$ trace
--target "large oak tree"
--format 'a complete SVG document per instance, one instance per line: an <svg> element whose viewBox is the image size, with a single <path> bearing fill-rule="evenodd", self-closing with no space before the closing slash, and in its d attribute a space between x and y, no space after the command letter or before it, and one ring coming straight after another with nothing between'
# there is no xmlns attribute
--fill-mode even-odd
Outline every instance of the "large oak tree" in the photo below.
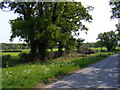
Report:
<svg viewBox="0 0 120 90"><path fill-rule="evenodd" d="M11 20L10 19L11 28L12 26L12 31L11 40L16 37L21 37L19 38L26 40L24 41L31 45L31 53L33 56L33 58L39 58L40 60L44 60L46 55L46 50L50 43L54 41L60 45L58 45L59 51L62 51L62 49L65 44L72 36L72 32L76 32L80 29L78 28L82 28L82 30L87 30L87 28L82 24L81 20L89 21L89 23L92 19L91 15L88 13L91 8L91 7L84 8L86 7L82 6L81 2L9 2L1 4L3 5L2 9L7 8L11 8L9 9L14 11L14 12L19 14L19 16L17 19ZM7 6L9 7L6 7Z"/></svg>

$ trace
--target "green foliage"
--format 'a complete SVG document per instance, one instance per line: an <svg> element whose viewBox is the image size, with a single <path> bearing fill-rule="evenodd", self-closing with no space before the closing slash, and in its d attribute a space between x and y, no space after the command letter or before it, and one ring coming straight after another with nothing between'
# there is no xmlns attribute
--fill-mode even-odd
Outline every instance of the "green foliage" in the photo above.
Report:
<svg viewBox="0 0 120 90"><path fill-rule="evenodd" d="M11 28L12 26L12 31L11 40L16 37L21 37L19 38L26 40L24 41L31 45L31 51L30 51L34 56L32 57L36 58L37 53L39 53L39 59L44 60L46 55L46 50L52 42L57 43L55 44L59 43L61 45L58 45L59 51L62 51L62 49L72 36L72 32L77 32L81 27L81 30L87 30L87 29L84 24L80 21L82 20L86 20L85 21L91 22L92 18L92 17L88 12L92 9L89 7L83 7L81 3L82 2L7 2L8 6L9 9L14 11L14 12L19 14L19 16L17 19L11 20L10 19ZM1 8L6 8L5 5L7 4L3 3L3 7Z"/></svg>
<svg viewBox="0 0 120 90"><path fill-rule="evenodd" d="M32 61L33 57L31 54L24 53L20 53L19 56L20 57L19 60L25 63L28 62Z"/></svg>
<svg viewBox="0 0 120 90"><path fill-rule="evenodd" d="M16 66L17 65L19 65L25 62L22 61L18 59L20 58L18 55L14 54L15 55L11 54L13 55L9 54L4 55L6 54L2 55L2 66L3 68Z"/></svg>
<svg viewBox="0 0 120 90"><path fill-rule="evenodd" d="M116 29L118 36L118 40L120 40L120 23L118 23L117 25L116 23L117 31Z"/></svg>
<svg viewBox="0 0 120 90"><path fill-rule="evenodd" d="M50 64L40 65L38 62L37 64L29 65L22 65L17 67L11 68L3 69L3 88L28 88L34 86L39 82L41 82L49 78L53 78L58 76L59 75L67 73L67 72L75 69L75 67L70 67L73 65L68 63L62 64L55 64L53 63L49 65Z"/></svg>
<svg viewBox="0 0 120 90"><path fill-rule="evenodd" d="M9 67L10 65L11 56L9 55L5 55L3 56L2 57L2 67Z"/></svg>
<svg viewBox="0 0 120 90"><path fill-rule="evenodd" d="M66 42L65 46L65 50L70 51L74 51L77 45L77 42L75 38L73 37L69 38L70 39Z"/></svg>
<svg viewBox="0 0 120 90"><path fill-rule="evenodd" d="M111 18L120 18L120 1L119 0L117 1L118 0L114 1L111 0L110 3L109 3L112 9L112 14Z"/></svg>
<svg viewBox="0 0 120 90"><path fill-rule="evenodd" d="M108 51L111 51L111 49L115 49L116 45L117 47L118 38L117 33L116 35L114 31L111 31L102 33L99 34L97 39L99 40L99 44L101 44L103 48L104 45L106 47Z"/></svg>
<svg viewBox="0 0 120 90"><path fill-rule="evenodd" d="M84 58L84 60L81 58L72 59L63 61L58 61L56 60L38 63L31 63L23 65L15 66L16 67L4 68L2 71L2 82L3 86L1 87L6 88L29 88L34 86L38 84L36 83L41 83L48 80L50 78L55 78L59 76L60 75L66 74L72 71L80 68L81 67L94 63L103 59L111 54L111 55L114 53L101 53L97 54L94 54L88 57Z"/></svg>
<svg viewBox="0 0 120 90"><path fill-rule="evenodd" d="M111 17L112 19L117 18L119 19L120 17L120 1L118 0L115 1L111 0L109 4L110 4L112 11L112 16ZM117 30L116 30L118 33L119 39L120 41L120 23L118 22L117 26L116 24Z"/></svg>
<svg viewBox="0 0 120 90"><path fill-rule="evenodd" d="M84 39L80 38L78 39L77 40L77 51L79 52L80 51L80 47L83 43Z"/></svg>

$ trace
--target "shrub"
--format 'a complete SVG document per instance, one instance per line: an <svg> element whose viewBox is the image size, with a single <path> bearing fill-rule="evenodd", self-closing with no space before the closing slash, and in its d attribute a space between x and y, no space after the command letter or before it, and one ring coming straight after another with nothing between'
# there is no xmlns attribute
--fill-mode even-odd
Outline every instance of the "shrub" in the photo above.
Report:
<svg viewBox="0 0 120 90"><path fill-rule="evenodd" d="M34 55L25 53L21 53L19 54L20 58L19 59L23 62L29 62L33 61L33 56Z"/></svg>
<svg viewBox="0 0 120 90"><path fill-rule="evenodd" d="M91 49L89 49L85 51L85 54L93 54L95 52Z"/></svg>
<svg viewBox="0 0 120 90"><path fill-rule="evenodd" d="M3 56L2 57L2 67L9 67L10 65L11 56L9 55L5 55Z"/></svg>
<svg viewBox="0 0 120 90"><path fill-rule="evenodd" d="M55 52L53 51L49 51L51 52L47 52L45 60L49 60L54 58L55 56Z"/></svg>

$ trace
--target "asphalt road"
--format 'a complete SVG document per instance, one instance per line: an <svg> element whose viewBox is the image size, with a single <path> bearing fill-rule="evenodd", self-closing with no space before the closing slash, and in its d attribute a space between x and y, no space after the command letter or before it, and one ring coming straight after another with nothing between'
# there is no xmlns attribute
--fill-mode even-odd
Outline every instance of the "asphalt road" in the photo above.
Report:
<svg viewBox="0 0 120 90"><path fill-rule="evenodd" d="M46 88L120 88L120 80L119 76L120 76L119 72L120 68L120 54L116 54L114 55L109 57L103 60L98 62L98 63L93 64L88 67L81 70L75 73L60 80L56 82L45 87Z"/></svg>

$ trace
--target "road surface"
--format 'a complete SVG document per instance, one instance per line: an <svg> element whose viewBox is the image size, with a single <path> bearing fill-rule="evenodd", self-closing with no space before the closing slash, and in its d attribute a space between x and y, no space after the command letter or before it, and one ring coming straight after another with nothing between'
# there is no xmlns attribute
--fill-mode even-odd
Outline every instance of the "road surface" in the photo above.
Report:
<svg viewBox="0 0 120 90"><path fill-rule="evenodd" d="M75 73L60 80L56 82L45 87L46 88L120 88L120 78L117 76L119 76L119 72L120 64L119 66L120 58L120 54L116 54L114 55L109 57L103 60L98 62L98 63L93 64L88 67L81 70Z"/></svg>

